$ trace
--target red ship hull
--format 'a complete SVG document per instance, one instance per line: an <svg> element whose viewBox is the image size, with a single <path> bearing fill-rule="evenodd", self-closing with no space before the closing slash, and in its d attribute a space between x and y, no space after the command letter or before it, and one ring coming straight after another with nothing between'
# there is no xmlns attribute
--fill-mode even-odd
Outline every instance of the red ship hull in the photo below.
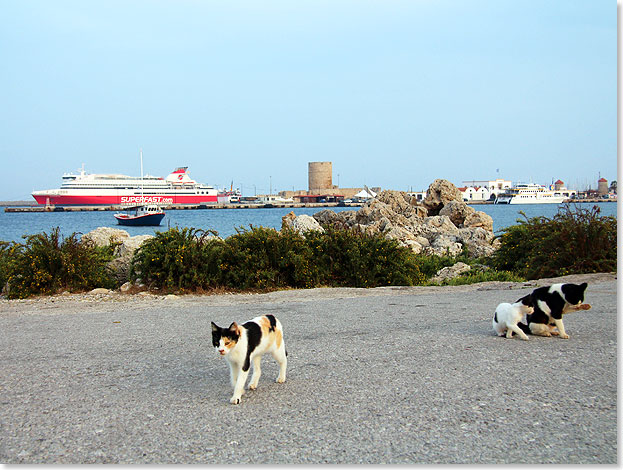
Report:
<svg viewBox="0 0 623 470"><path fill-rule="evenodd" d="M174 195L154 196L150 195L138 196L120 196L98 195L48 195L50 196L36 195L33 196L37 203L43 205L56 205L60 206L73 205L122 205L153 204L168 205L173 204L190 205L194 205L217 202L217 195Z"/></svg>

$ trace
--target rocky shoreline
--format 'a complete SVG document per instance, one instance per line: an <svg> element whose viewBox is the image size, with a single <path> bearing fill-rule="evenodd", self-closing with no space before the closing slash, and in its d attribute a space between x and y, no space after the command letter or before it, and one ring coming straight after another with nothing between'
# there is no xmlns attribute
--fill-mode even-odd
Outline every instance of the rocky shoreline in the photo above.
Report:
<svg viewBox="0 0 623 470"><path fill-rule="evenodd" d="M442 256L447 255L456 256L465 251L472 257L490 256L500 245L494 234L492 218L483 212L477 211L463 202L460 191L448 180L439 179L430 184L425 198L420 201L404 192L385 190L375 198L365 203L359 210L337 212L327 209L318 212L312 216L306 215L297 216L292 212L282 218L282 229L293 229L303 234L309 230L324 231L324 225L373 235L381 234L388 239L396 240L399 245L407 247L417 254ZM130 266L133 254L144 242L154 235L142 235L131 237L127 231L108 227L100 227L82 236L100 247L115 245L114 258L109 264L123 293L137 288L129 283Z"/></svg>

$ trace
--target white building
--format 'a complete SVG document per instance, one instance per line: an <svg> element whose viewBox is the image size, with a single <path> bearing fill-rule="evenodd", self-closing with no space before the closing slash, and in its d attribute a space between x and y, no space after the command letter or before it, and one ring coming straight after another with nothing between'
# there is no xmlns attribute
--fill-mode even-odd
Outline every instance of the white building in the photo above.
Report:
<svg viewBox="0 0 623 470"><path fill-rule="evenodd" d="M472 181L464 181L462 182L467 185L457 189L463 194L463 198L465 202L478 201L486 201L496 197L501 193L503 193L512 186L512 182L508 180L500 179L495 180L479 181L474 180Z"/></svg>

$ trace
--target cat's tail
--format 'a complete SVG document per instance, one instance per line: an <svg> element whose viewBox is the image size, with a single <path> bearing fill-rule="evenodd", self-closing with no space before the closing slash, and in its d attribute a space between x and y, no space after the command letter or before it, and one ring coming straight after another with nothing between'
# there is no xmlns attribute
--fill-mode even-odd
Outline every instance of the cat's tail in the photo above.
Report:
<svg viewBox="0 0 623 470"><path fill-rule="evenodd" d="M529 326L521 322L520 321L517 325L524 333L528 334L532 334L530 329Z"/></svg>

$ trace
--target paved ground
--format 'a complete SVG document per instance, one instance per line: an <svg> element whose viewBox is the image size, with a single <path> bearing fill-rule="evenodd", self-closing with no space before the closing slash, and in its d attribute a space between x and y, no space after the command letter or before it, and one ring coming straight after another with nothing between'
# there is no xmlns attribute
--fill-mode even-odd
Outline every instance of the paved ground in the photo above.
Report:
<svg viewBox="0 0 623 470"><path fill-rule="evenodd" d="M21 302L0 300L0 463L467 463L617 463L617 285L613 275L566 277L589 280L587 299L593 310L566 315L565 323L570 339L532 337L529 342L495 337L491 329L492 312L500 301L514 301L536 285L493 283L465 287L361 289L320 289L253 295L192 296L174 299L110 296L72 296ZM270 357L264 358L259 390L245 394L241 405L231 406L228 368L211 347L210 324L212 320L223 326L264 313L273 313L283 322L289 358L288 381L276 385L277 367Z"/></svg>

